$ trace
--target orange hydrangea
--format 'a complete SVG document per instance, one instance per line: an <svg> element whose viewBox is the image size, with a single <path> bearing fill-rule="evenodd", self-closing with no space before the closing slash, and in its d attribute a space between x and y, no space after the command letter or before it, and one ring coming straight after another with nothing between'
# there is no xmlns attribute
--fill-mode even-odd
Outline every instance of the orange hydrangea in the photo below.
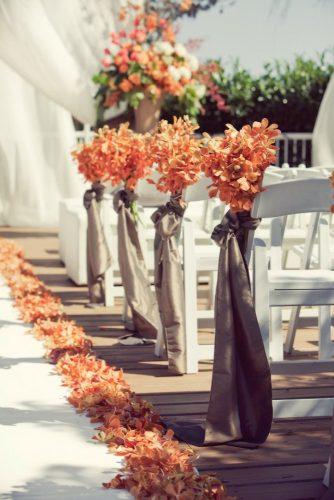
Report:
<svg viewBox="0 0 334 500"><path fill-rule="evenodd" d="M250 211L255 197L262 189L262 183L265 170L269 165L275 162L276 154L275 140L280 133L276 124L269 125L269 121L265 118L260 122L255 122L251 125L246 125L239 131L229 124L223 138L211 138L208 134L204 134L202 145L203 162L205 175L212 179L210 190L210 196L219 196L221 200L230 205L231 209L236 212L245 211Z"/></svg>

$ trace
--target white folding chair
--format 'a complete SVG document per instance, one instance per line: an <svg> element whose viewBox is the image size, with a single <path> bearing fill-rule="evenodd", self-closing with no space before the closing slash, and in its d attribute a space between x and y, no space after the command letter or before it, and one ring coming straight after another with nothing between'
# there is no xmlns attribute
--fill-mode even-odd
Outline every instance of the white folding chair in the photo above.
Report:
<svg viewBox="0 0 334 500"><path fill-rule="evenodd" d="M272 242L270 268L268 272L267 263L267 250L264 242L256 238L254 246L253 281L255 305L267 354L270 358L270 333L281 336L274 341L275 346L283 346L282 334L277 329L270 332L270 310L287 306L319 306L319 363L323 360L329 360L334 354L334 350L330 333L330 307L334 302L334 272L329 270L328 254L329 242L329 227L326 218L320 217L319 228L320 269L302 269L294 270L278 269L277 263L281 258L282 237ZM310 179L286 181L279 185L271 186L256 198L252 211L252 217L272 217L274 225L280 225L282 216L298 213L310 213L329 212L332 197L330 184L327 179ZM275 236L280 233L276 229ZM309 240L305 246L308 248Z"/></svg>
<svg viewBox="0 0 334 500"><path fill-rule="evenodd" d="M196 373L198 370L198 365L199 361L213 359L213 352L214 346L211 344L199 344L198 339L198 327L199 323L203 323L207 326L213 326L214 314L214 298L219 256L220 248L211 240L205 245L196 245L195 226L192 220L187 215L183 221L181 244L181 249L183 262L185 309L185 334L186 368L186 373ZM208 199L208 188L211 184L211 180L203 176L198 183L187 188L183 195L184 199L190 204L199 201ZM208 307L201 309L197 309L198 289L198 273L204 273L210 277L209 288ZM271 173L265 176L265 186L282 180L282 176L276 173ZM218 224L221 220L226 206L220 202L220 208L217 204L217 219L212 221Z"/></svg>
<svg viewBox="0 0 334 500"><path fill-rule="evenodd" d="M68 275L76 285L83 285L87 284L87 212L83 205L82 199L76 198L67 199L61 200L59 204L59 242L61 259L64 263ZM113 248L114 243L113 232L113 227L115 223L112 212L112 203L110 194L105 194L101 203L101 219L105 235L109 248ZM106 306L112 306L114 302L115 291L114 286L114 281L115 261L113 260L112 264L105 274L105 302ZM112 249L113 258L114 253Z"/></svg>

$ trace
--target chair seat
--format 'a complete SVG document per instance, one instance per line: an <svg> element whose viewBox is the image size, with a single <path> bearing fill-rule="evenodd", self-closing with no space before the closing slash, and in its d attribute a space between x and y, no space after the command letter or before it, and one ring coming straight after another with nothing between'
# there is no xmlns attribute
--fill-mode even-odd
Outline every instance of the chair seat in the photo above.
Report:
<svg viewBox="0 0 334 500"><path fill-rule="evenodd" d="M206 246L197 245L195 249L196 263L196 267L197 271L217 271L218 267L218 261L219 257L220 247L214 244L210 245L204 245Z"/></svg>
<svg viewBox="0 0 334 500"><path fill-rule="evenodd" d="M334 271L314 269L316 270L289 270L269 271L268 276L270 289L286 289L290 290L325 289L334 289Z"/></svg>
<svg viewBox="0 0 334 500"><path fill-rule="evenodd" d="M283 246L290 246L304 244L305 240L306 232L305 228L287 228L284 233L284 239ZM263 226L263 227L260 226L255 233L255 237L264 240L267 244L270 240L270 227Z"/></svg>

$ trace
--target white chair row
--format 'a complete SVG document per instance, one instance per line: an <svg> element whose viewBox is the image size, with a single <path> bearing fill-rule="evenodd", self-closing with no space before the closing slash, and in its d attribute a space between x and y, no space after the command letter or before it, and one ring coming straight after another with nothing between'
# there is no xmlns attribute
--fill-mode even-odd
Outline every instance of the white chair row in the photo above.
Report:
<svg viewBox="0 0 334 500"><path fill-rule="evenodd" d="M183 227L183 247L184 281L185 290L187 335L189 339L189 346L193 347L187 350L189 372L196 372L198 360L207 359L212 347L198 347L197 336L197 320L213 318L213 311L194 311L194 306L197 302L197 279L196 274L200 271L213 271L217 270L219 248L212 246L208 248L196 246L191 221L186 218ZM281 259L283 235L281 216L291 213L299 213L289 208L289 204L284 194L289 185L286 181L280 185L276 185L275 189L281 194L280 202L282 206L283 213L272 221L272 228L271 235L272 239L269 252L271 256L271 271L277 274L281 271L283 276L293 275L295 280L296 276L300 276L303 287L305 282L302 278L306 271L293 271L281 269ZM310 185L321 186L329 192L331 187L326 179L317 179L314 185L312 179L309 184L299 181L293 181L294 196L303 201L305 205L300 204L300 213L308 212L309 201L303 192L304 187ZM320 232L323 240L325 233L329 239L328 227L325 220L321 219ZM272 193L275 186L270 186L267 191L258 196L258 201L264 198L267 192ZM321 345L324 346L324 338L330 338L324 332L325 327L322 323ZM322 346L319 353L321 359L330 355ZM327 270L327 264L322 256L322 268ZM321 271L320 276L326 276L328 271ZM275 343L282 347L282 342L275 339ZM321 248L328 248L325 243L320 243ZM264 218L271 217L270 214L261 214ZM328 198L323 202L327 204L327 212L329 205ZM189 190L188 199L194 196ZM318 286L322 286L323 280L319 280ZM313 272L314 276L318 276L317 272ZM309 211L313 211L312 204ZM265 247L263 252L268 252ZM279 324L279 332L282 331ZM262 262L267 262L267 258Z"/></svg>
<svg viewBox="0 0 334 500"><path fill-rule="evenodd" d="M192 222L186 215L183 228L182 250L184 266L184 276L186 303L186 314L187 334L191 340L197 333L198 321L208 320L212 321L214 315L212 305L219 250L211 241L207 233ZM61 203L60 247L61 257L65 262L69 276L78 284L84 284L86 280L86 223L85 211L80 200L68 200ZM280 238L283 233L281 220L274 220L271 229L260 227L257 231L257 236L264 238L268 245L272 256L271 261L272 269L280 270L279 255L282 247ZM208 308L192 314L194 307L194 300L188 297L197 297L198 273L203 272L211 279L211 295ZM102 217L108 241L113 248L112 252L113 256L117 256L115 233L109 229L116 226L116 216L111 207L111 200L106 199L102 213ZM152 186L143 184L139 186L139 197L142 204L152 208L165 202L168 198L155 190ZM188 365L188 372L197 372L198 360L212 358L212 345L198 348L187 349ZM207 200L207 187L210 181L204 178L198 184L188 189L185 196L191 207L198 202L204 204ZM278 335L274 335L271 341L271 354L274 359L279 360L283 358L282 341ZM107 285L109 297L108 304L112 305L115 292L115 274L116 268L115 262L107 278ZM143 244L149 255L148 249L153 240L154 232L152 226L149 231L141 229ZM271 167L266 175L266 184L280 183L283 177ZM279 307L272 314L272 321L275 329L280 332L281 323ZM322 347L320 351L320 357L324 358L326 349ZM189 340L190 345L197 346L198 341ZM157 348L157 354L161 353L161 346L158 341ZM222 214L221 206L220 211L216 222L220 221ZM150 259L150 267L153 267L153 258ZM271 249L270 243L271 239L275 242ZM287 229L284 235L286 240L288 235ZM123 290L118 285L117 290ZM153 248L151 248L151 257L153 253ZM153 233L147 237L148 232ZM190 214L194 219L194 214Z"/></svg>
<svg viewBox="0 0 334 500"><path fill-rule="evenodd" d="M267 354L274 372L289 373L308 373L334 369L334 350L331 338L331 317L330 308L334 301L334 272L329 270L327 252L330 237L329 232L328 217L320 216L321 212L328 214L332 200L331 186L326 178L285 181L271 186L257 197L252 212L253 217L272 218L273 236L269 250L263 241L255 238L253 257L253 286L254 302ZM208 311L197 310L197 273L202 270L213 271L217 269L219 248L204 250L195 244L191 221L185 220L183 230L183 252L187 373L197 373L199 361L213 359L213 345L200 345L198 341L198 321L209 317ZM281 331L280 321L280 308L287 306L293 307L302 305L319 307L319 355L317 360L307 361L273 361L276 351L283 352L283 339ZM315 269L286 270L281 268L282 236L277 238L278 234L282 235L282 217L292 214L312 212L319 220L319 238L321 268ZM333 398L312 398L274 401L274 417L291 417L332 415ZM305 246L307 253L308 241Z"/></svg>
<svg viewBox="0 0 334 500"><path fill-rule="evenodd" d="M60 257L66 268L67 273L71 280L77 285L83 285L87 284L87 214L81 199L65 199L60 202L59 209L59 251ZM115 217L112 208L112 199L110 195L105 195L101 207L101 219L108 245L111 250L112 256L117 255L117 244L115 238ZM106 306L112 306L114 302L115 291L114 282L115 262L113 258L113 263L106 273L105 278L106 302Z"/></svg>

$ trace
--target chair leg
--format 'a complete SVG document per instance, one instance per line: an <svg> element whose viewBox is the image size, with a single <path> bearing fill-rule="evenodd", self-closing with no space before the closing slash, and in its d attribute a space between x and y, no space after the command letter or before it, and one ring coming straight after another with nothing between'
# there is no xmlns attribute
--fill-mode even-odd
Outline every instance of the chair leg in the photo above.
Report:
<svg viewBox="0 0 334 500"><path fill-rule="evenodd" d="M284 352L291 354L292 352L296 334L299 317L300 316L301 306L293 306L291 310L291 313L288 328L287 336L284 345Z"/></svg>
<svg viewBox="0 0 334 500"><path fill-rule="evenodd" d="M114 305L114 275L112 266L106 271L105 276L105 305L106 307L110 307Z"/></svg>
<svg viewBox="0 0 334 500"><path fill-rule="evenodd" d="M218 272L216 271L211 271L209 275L209 303L208 305L209 309L213 309L214 307L215 297L215 293L216 289Z"/></svg>
<svg viewBox="0 0 334 500"><path fill-rule="evenodd" d="M134 327L132 317L131 311L125 296L124 297L123 306L123 310L122 319L124 323L127 330L134 331Z"/></svg>
<svg viewBox="0 0 334 500"><path fill-rule="evenodd" d="M319 309L319 359L323 360L331 358L334 354L333 343L331 340L331 306L320 306Z"/></svg>
<svg viewBox="0 0 334 500"><path fill-rule="evenodd" d="M270 346L269 351L271 360L276 361L281 361L284 359L283 350L283 344L282 321L282 313L281 308L277 307L272 307L270 310Z"/></svg>
<svg viewBox="0 0 334 500"><path fill-rule="evenodd" d="M157 336L154 353L155 353L155 356L159 357L163 357L163 356L165 352L165 341L163 333L163 327L160 318L159 319L159 323L158 327Z"/></svg>
<svg viewBox="0 0 334 500"><path fill-rule="evenodd" d="M268 358L269 360L269 326L270 322L269 299L268 276L266 246L263 240L255 239L254 243L253 260L253 285L254 305L265 349Z"/></svg>
<svg viewBox="0 0 334 500"><path fill-rule="evenodd" d="M184 301L185 345L186 373L198 373L198 349L197 316L197 276L196 261L194 249L194 240L193 229L191 221L184 220L183 225L183 258L184 280Z"/></svg>

